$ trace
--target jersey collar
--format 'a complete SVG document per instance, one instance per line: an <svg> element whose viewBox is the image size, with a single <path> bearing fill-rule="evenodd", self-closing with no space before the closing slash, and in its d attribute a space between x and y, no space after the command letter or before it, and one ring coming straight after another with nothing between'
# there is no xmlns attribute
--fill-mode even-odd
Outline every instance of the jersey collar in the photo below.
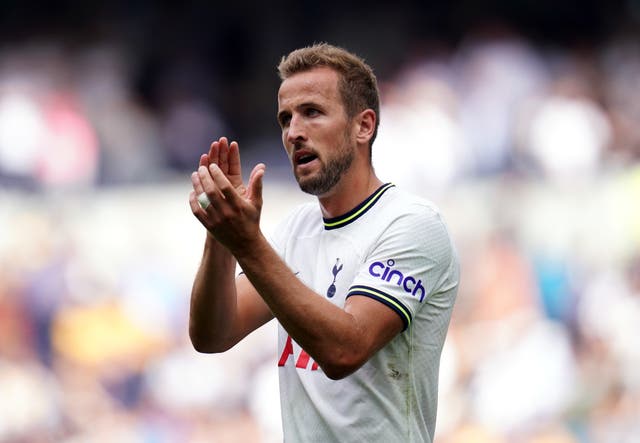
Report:
<svg viewBox="0 0 640 443"><path fill-rule="evenodd" d="M349 224L356 220L368 211L380 198L387 190L395 186L391 183L386 183L380 187L362 202L348 212L340 216L329 218L323 218L324 228L326 230L331 230L340 228Z"/></svg>

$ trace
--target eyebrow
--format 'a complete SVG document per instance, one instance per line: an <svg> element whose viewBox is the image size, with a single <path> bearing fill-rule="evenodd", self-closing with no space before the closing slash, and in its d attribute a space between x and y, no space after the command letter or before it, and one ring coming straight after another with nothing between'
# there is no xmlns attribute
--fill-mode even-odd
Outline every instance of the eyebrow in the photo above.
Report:
<svg viewBox="0 0 640 443"><path fill-rule="evenodd" d="M302 109L310 107L322 108L324 107L320 104L316 102L311 101L307 101L294 106L294 109ZM289 111L285 110L281 110L279 113L278 111L277 118L279 122L283 116L289 115L291 114Z"/></svg>
<svg viewBox="0 0 640 443"><path fill-rule="evenodd" d="M296 105L292 108L295 110L298 109L302 109L310 107L314 107L316 108L323 109L325 106L317 102L313 101L308 101ZM279 115L283 113L288 113L288 111L283 110L278 113L278 115Z"/></svg>
<svg viewBox="0 0 640 443"><path fill-rule="evenodd" d="M322 107L322 105L316 102L311 101L307 101L309 102L305 102L300 104L295 108L315 107Z"/></svg>

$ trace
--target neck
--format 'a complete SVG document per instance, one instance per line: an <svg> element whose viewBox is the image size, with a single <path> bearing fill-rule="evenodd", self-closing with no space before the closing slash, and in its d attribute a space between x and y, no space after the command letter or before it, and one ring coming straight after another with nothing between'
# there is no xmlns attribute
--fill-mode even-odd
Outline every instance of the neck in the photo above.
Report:
<svg viewBox="0 0 640 443"><path fill-rule="evenodd" d="M371 168L368 174L345 174L332 190L325 194L318 197L323 217L328 218L336 217L346 213L355 207L369 196L384 183L377 177Z"/></svg>

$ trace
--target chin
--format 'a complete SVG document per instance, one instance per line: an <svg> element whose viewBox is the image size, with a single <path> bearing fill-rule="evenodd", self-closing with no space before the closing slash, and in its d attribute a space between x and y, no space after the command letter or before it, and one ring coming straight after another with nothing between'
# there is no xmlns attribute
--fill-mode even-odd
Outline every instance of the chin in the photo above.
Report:
<svg viewBox="0 0 640 443"><path fill-rule="evenodd" d="M316 196L320 194L318 193L319 189L317 189L317 184L312 180L308 180L297 178L297 181L300 189L304 192L308 194Z"/></svg>
<svg viewBox="0 0 640 443"><path fill-rule="evenodd" d="M321 190L317 189L312 183L307 183L303 181L298 181L299 188L304 192L308 194L316 196L320 196L322 194Z"/></svg>
<svg viewBox="0 0 640 443"><path fill-rule="evenodd" d="M316 180L298 180L298 183L301 190L306 193L318 197L322 197L326 196L332 192L336 188L337 183L333 183L323 182Z"/></svg>

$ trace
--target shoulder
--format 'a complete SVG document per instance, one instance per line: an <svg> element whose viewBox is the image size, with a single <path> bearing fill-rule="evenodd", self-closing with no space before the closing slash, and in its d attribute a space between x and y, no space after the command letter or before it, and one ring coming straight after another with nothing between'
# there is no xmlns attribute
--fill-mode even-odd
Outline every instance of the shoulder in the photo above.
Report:
<svg viewBox="0 0 640 443"><path fill-rule="evenodd" d="M454 248L453 241L442 213L436 205L429 200L396 188L389 195L384 208L382 208L385 215L379 218L386 220L384 229L381 233L381 240L386 239L399 248L405 248L427 250L433 254L449 256Z"/></svg>
<svg viewBox="0 0 640 443"><path fill-rule="evenodd" d="M422 227L426 229L431 228L439 227L446 230L446 225L441 211L432 201L405 191L399 188L393 188L389 194L382 208L390 225L407 225L414 226L417 228Z"/></svg>

